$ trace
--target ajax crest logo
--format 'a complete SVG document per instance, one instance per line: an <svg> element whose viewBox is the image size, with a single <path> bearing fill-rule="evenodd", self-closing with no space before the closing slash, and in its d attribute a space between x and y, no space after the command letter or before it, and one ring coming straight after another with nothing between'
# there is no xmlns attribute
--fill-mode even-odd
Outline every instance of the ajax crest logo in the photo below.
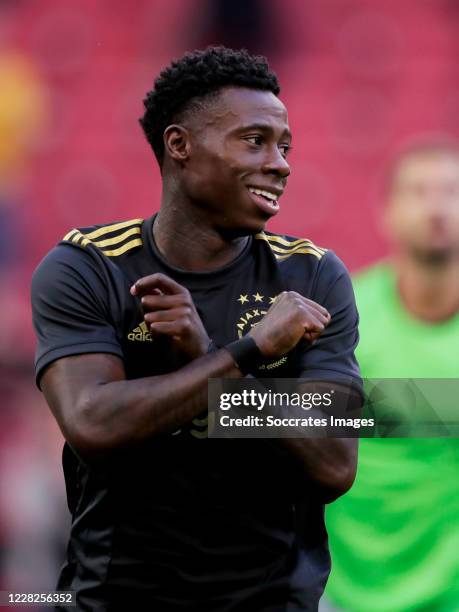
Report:
<svg viewBox="0 0 459 612"><path fill-rule="evenodd" d="M249 332L251 328L258 324L266 314L269 308L275 301L277 296L264 296L258 291L254 294L242 294L235 300L245 307L245 309L236 323L238 338L241 338ZM258 370L269 370L274 369L282 365L288 360L284 355L281 359L259 366Z"/></svg>
<svg viewBox="0 0 459 612"><path fill-rule="evenodd" d="M258 292L255 294L241 294L237 300L242 305L248 304L236 324L237 330L238 338L242 338L245 334L249 332L251 328L259 322L267 312L269 306L265 303L269 300L269 305L275 301L275 297L266 298Z"/></svg>

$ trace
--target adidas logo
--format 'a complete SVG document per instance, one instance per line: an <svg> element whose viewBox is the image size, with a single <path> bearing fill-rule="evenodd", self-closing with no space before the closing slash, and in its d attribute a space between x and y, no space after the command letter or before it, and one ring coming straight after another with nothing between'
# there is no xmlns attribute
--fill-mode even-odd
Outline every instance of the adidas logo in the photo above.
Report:
<svg viewBox="0 0 459 612"><path fill-rule="evenodd" d="M128 340L132 341L151 342L154 340L151 334L148 330L147 324L143 321L139 326L133 329L128 335Z"/></svg>

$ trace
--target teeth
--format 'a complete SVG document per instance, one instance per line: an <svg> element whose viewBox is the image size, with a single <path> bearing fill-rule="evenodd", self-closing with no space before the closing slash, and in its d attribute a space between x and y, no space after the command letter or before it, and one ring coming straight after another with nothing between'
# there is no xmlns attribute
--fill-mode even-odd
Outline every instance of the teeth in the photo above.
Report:
<svg viewBox="0 0 459 612"><path fill-rule="evenodd" d="M277 196L274 194L268 191L259 189L251 188L249 186L249 191L258 195L261 195L267 198L272 201L277 201Z"/></svg>

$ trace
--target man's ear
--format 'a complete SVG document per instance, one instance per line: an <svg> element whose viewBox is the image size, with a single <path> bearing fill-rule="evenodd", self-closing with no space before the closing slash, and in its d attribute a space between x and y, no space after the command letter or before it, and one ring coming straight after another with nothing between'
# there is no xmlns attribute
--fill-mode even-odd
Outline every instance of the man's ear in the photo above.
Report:
<svg viewBox="0 0 459 612"><path fill-rule="evenodd" d="M164 132L164 144L165 150L171 158L178 162L184 162L188 159L190 151L190 138L188 130L182 126L174 124L168 126Z"/></svg>

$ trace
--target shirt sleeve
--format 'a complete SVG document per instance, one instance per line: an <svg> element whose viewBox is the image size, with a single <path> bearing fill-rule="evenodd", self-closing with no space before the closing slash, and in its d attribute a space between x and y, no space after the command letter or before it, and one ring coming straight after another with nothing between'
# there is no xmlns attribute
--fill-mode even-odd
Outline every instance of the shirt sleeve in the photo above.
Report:
<svg viewBox="0 0 459 612"><path fill-rule="evenodd" d="M318 270L315 285L311 299L323 306L328 310L331 316L331 322L319 339L311 346L300 351L299 360L299 377L305 378L354 381L360 385L361 381L359 368L355 355L355 350L359 341L358 328L359 318L352 285L349 274L343 263L334 253L329 251L322 259Z"/></svg>
<svg viewBox="0 0 459 612"><path fill-rule="evenodd" d="M61 244L49 253L34 272L31 289L32 314L37 340L35 363L36 382L39 387L41 376L46 367L59 358L78 354L103 352L110 353L123 357L122 349L118 339L109 305L108 284L100 267L90 254L81 249L69 245Z"/></svg>

